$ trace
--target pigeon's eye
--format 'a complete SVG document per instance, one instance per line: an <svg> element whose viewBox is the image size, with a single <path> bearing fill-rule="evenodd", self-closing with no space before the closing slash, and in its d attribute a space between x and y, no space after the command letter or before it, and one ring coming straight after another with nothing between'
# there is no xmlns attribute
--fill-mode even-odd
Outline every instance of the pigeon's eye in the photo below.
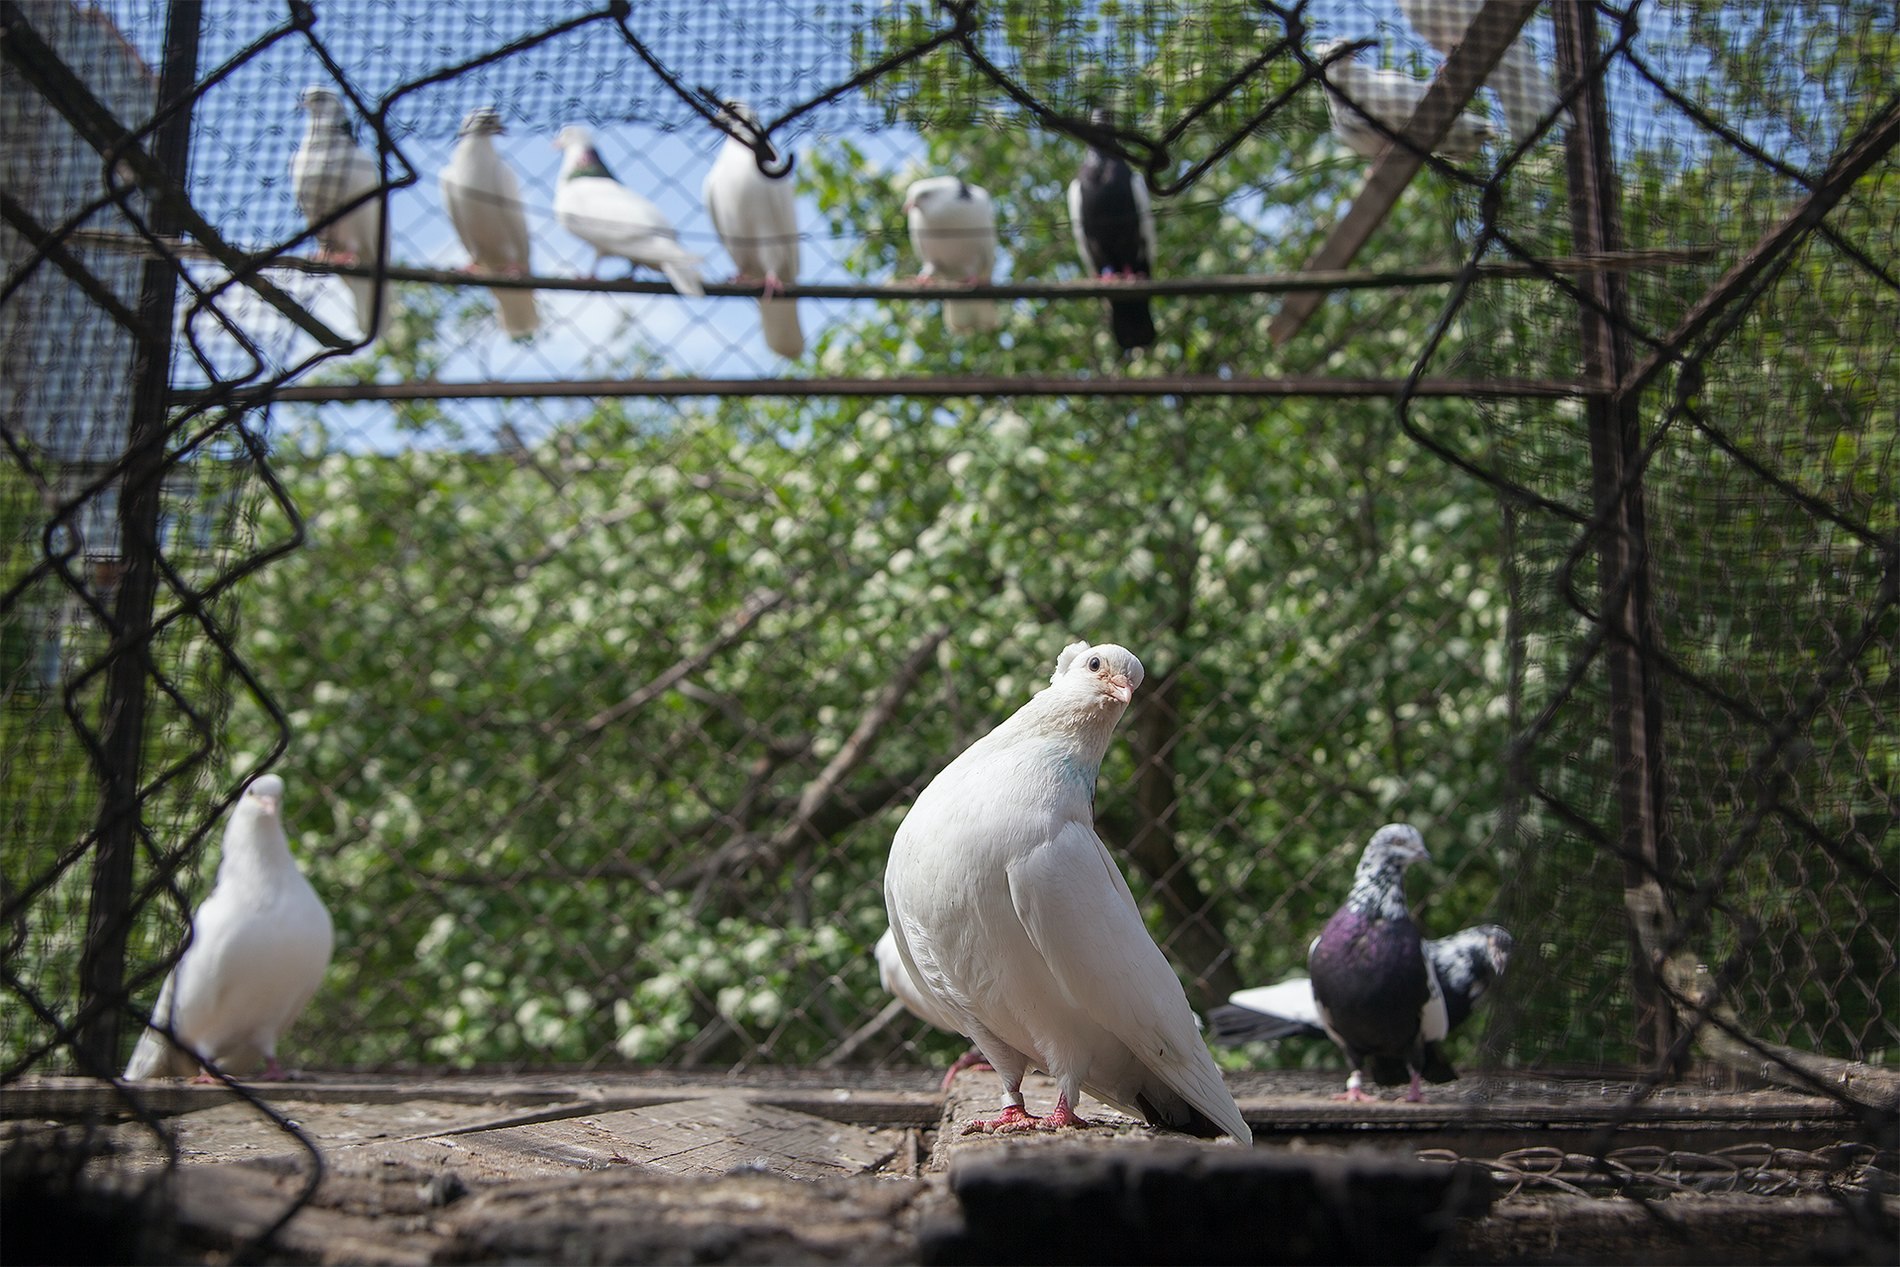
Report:
<svg viewBox="0 0 1900 1267"><path fill-rule="evenodd" d="M1101 657L1097 656L1091 656L1088 662L1088 668L1090 672L1100 672L1102 665Z"/></svg>

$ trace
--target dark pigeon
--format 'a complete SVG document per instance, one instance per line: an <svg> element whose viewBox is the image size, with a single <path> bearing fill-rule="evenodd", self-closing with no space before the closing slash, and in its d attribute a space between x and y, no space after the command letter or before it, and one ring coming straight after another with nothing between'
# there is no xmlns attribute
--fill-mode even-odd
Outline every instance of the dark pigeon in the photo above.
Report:
<svg viewBox="0 0 1900 1267"><path fill-rule="evenodd" d="M1488 985L1504 972L1513 943L1509 933L1497 925L1481 925L1432 942L1423 940L1406 904L1402 883L1406 867L1428 857L1420 833L1405 823L1381 827L1362 854L1346 904L1337 911L1308 949L1309 979L1295 978L1272 987L1236 992L1227 1004L1208 1013L1217 1040L1230 1043L1325 1033L1345 1052L1351 1073L1343 1100L1372 1100L1362 1089L1366 1075L1378 1084L1409 1083L1406 1100L1421 1100L1420 1081L1445 1082L1458 1077L1438 1046L1452 1027L1466 1018Z"/></svg>
<svg viewBox="0 0 1900 1267"><path fill-rule="evenodd" d="M1068 192L1069 210L1077 248L1089 276L1129 280L1149 278L1156 253L1154 225L1146 186L1121 158L1092 146ZM1119 348L1126 352L1154 344L1156 335L1148 299L1110 300L1110 328ZM1096 111L1092 119L1099 126L1108 126L1109 118L1104 111Z"/></svg>
<svg viewBox="0 0 1900 1267"><path fill-rule="evenodd" d="M1228 1003L1208 1011L1212 1038L1227 1045L1292 1038L1326 1038L1309 977L1293 977L1273 986L1244 989L1230 995ZM1423 943L1424 954L1438 979L1445 1006L1448 1031L1455 1029L1468 1017L1487 988L1503 974L1514 946L1512 936L1500 925L1486 924ZM1402 1072L1388 1081L1401 1082L1407 1079Z"/></svg>

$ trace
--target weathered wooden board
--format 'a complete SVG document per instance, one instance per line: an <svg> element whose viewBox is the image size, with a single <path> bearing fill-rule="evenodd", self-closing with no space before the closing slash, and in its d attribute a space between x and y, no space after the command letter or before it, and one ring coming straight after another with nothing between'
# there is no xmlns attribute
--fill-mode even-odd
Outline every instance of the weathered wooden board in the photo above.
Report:
<svg viewBox="0 0 1900 1267"><path fill-rule="evenodd" d="M871 1130L759 1103L734 1094L464 1135L453 1141L462 1148L489 1154L516 1153L535 1162L552 1162L584 1170L628 1164L673 1174L775 1173L798 1179L835 1178L871 1171L895 1156L902 1142L901 1132Z"/></svg>

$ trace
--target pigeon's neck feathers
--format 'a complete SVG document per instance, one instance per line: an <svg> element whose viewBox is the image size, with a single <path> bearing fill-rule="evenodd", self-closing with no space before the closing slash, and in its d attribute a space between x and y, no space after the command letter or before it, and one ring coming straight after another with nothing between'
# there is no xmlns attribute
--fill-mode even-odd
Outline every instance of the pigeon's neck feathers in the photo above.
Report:
<svg viewBox="0 0 1900 1267"><path fill-rule="evenodd" d="M1369 850L1358 864L1353 884L1345 903L1346 909L1387 920L1410 920L1410 915L1403 889L1405 861L1388 853Z"/></svg>
<svg viewBox="0 0 1900 1267"><path fill-rule="evenodd" d="M1058 753L1074 776L1085 779L1091 789L1125 706L1109 701L1094 691L1078 692L1066 683L1057 683L1043 689L991 735L1007 744L1042 745Z"/></svg>
<svg viewBox="0 0 1900 1267"><path fill-rule="evenodd" d="M580 178L601 178L611 180L615 178L591 145L578 147L569 152L565 160L561 179L565 181Z"/></svg>
<svg viewBox="0 0 1900 1267"><path fill-rule="evenodd" d="M223 838L217 885L250 888L271 884L287 873L300 874L292 857L280 816L250 805L240 805Z"/></svg>

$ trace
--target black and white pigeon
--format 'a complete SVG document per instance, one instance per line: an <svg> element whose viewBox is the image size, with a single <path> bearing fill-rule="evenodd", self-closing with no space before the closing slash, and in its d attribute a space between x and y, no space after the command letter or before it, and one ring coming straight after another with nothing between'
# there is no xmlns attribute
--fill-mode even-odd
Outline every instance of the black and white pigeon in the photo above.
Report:
<svg viewBox="0 0 1900 1267"><path fill-rule="evenodd" d="M1325 97L1334 133L1354 153L1369 160L1377 159L1389 143L1389 135L1370 121L1375 120L1395 134L1403 129L1427 92L1429 84L1397 71L1366 66L1349 56L1339 56L1324 67ZM1435 150L1446 158L1467 159L1477 156L1494 133L1486 120L1468 111L1460 113ZM1346 45L1341 41L1327 41L1314 47L1315 58L1322 61Z"/></svg>
<svg viewBox="0 0 1900 1267"><path fill-rule="evenodd" d="M449 163L438 174L443 205L472 261L470 268L511 276L525 276L531 272L531 245L517 176L496 150L493 138L506 132L501 115L491 105L470 110L461 124L458 143ZM512 339L529 339L538 329L538 309L532 289L493 289L501 329Z"/></svg>
<svg viewBox="0 0 1900 1267"><path fill-rule="evenodd" d="M1424 942L1409 912L1403 889L1404 872L1414 862L1429 859L1420 833L1409 824L1388 824L1375 833L1360 859L1346 903L1332 916L1310 946L1304 999L1298 979L1256 992L1244 991L1210 1014L1217 1039L1229 1042L1288 1036L1309 1031L1314 1023L1344 1051L1350 1070L1347 1089L1339 1098L1357 1102L1375 1098L1362 1090L1366 1074L1381 1085L1409 1081L1406 1100L1422 1100L1421 1081L1445 1082L1458 1077L1438 1046L1455 1023L1465 1018L1484 989L1503 972L1512 946L1509 934L1495 925L1480 926L1434 942ZM1269 1007L1279 1019L1253 1020Z"/></svg>
<svg viewBox="0 0 1900 1267"><path fill-rule="evenodd" d="M782 357L793 360L803 353L804 341L796 301L778 296L786 283L796 283L801 262L792 161L788 159L783 173L771 176L761 170L755 150L738 136L760 136L758 116L743 103L731 102L720 117L739 134L727 136L702 186L703 201L721 240L738 271L737 281L759 280L764 285L758 308L766 346Z"/></svg>
<svg viewBox="0 0 1900 1267"><path fill-rule="evenodd" d="M306 128L290 167L292 192L307 222L316 227L320 260L343 264L373 263L380 259L384 201L377 197L356 201L376 191L380 183L377 161L356 143L342 100L327 87L311 86L303 90L298 105L307 115ZM388 288L367 277L346 277L342 279L352 295L358 327L366 337L374 338L389 312ZM354 203L358 204L338 215L339 210Z"/></svg>
<svg viewBox="0 0 1900 1267"><path fill-rule="evenodd" d="M1068 188L1068 207L1078 253L1089 276L1117 280L1134 280L1150 278L1157 253L1155 229L1147 186L1120 157L1091 145L1079 172ZM1109 300L1110 329L1123 353L1152 345L1157 337L1148 299ZM1092 113L1093 123L1104 128L1112 123L1108 112L1098 109Z"/></svg>
<svg viewBox="0 0 1900 1267"><path fill-rule="evenodd" d="M1295 1037L1326 1038L1309 977L1295 976L1272 986L1243 989L1230 995L1227 1003L1208 1012L1215 1040L1230 1045ZM1493 982L1503 975L1515 944L1509 932L1497 924L1470 927L1449 936L1423 942L1424 954L1438 981L1445 1006L1447 1031L1456 1030ZM1406 1076L1401 1072L1376 1081L1401 1082Z"/></svg>
<svg viewBox="0 0 1900 1267"><path fill-rule="evenodd" d="M617 256L662 272L679 295L704 295L698 257L682 247L675 227L655 203L618 182L601 160L590 133L583 127L570 125L562 129L552 144L564 154L553 204L560 225L596 249L595 273L603 256Z"/></svg>
<svg viewBox="0 0 1900 1267"><path fill-rule="evenodd" d="M229 814L215 886L193 917L191 941L162 987L152 1018L169 1027L175 1043L151 1028L142 1035L123 1075L127 1080L192 1075L206 1065L241 1074L262 1063L266 1081L285 1077L275 1054L278 1041L321 985L332 954L333 927L326 908L292 857L283 824L284 780L273 773L255 778ZM216 1081L206 1072L199 1081Z"/></svg>

